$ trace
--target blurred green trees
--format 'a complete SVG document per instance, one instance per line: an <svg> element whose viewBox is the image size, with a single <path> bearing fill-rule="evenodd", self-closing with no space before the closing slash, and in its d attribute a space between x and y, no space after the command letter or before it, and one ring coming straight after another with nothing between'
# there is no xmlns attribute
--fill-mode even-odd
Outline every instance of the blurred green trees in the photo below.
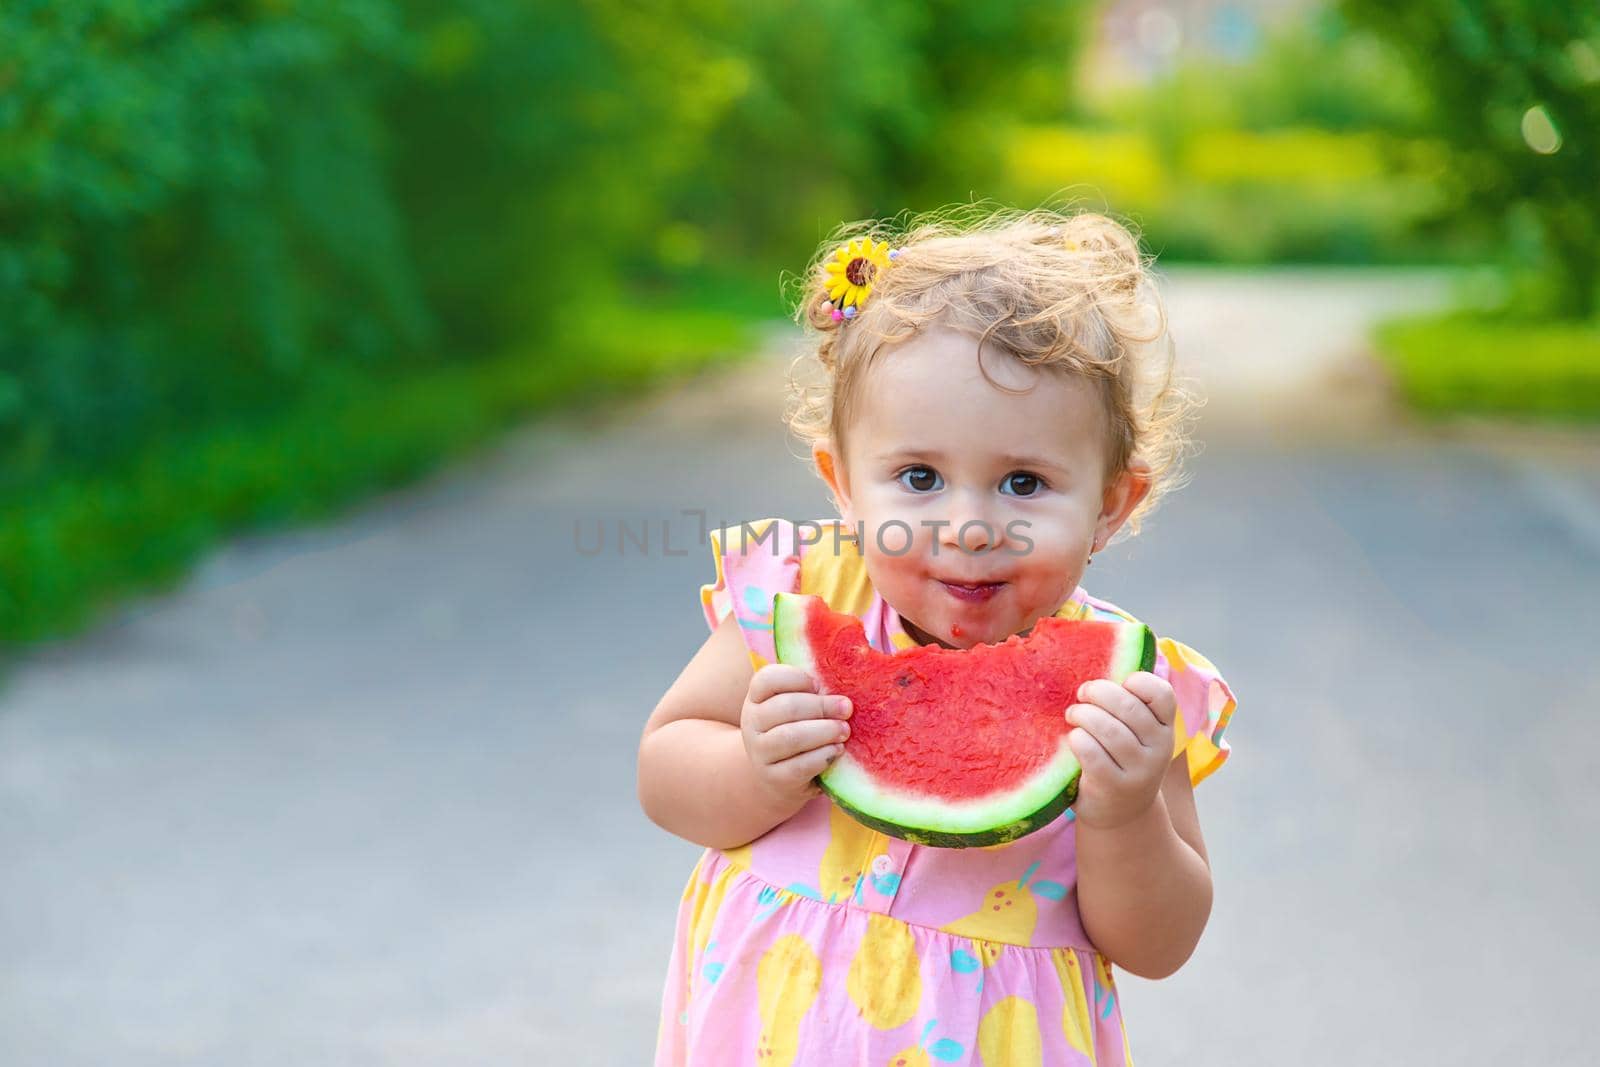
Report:
<svg viewBox="0 0 1600 1067"><path fill-rule="evenodd" d="M1030 201L1062 188L1080 188L1088 203L1132 218L1162 260L1258 264L1283 262L1360 264L1456 261L1483 255L1482 245L1454 225L1455 201L1438 179L1448 166L1447 154L1426 126L1422 94L1406 65L1377 34L1357 29L1331 9L1309 6L1266 19L1248 53L1222 56L1202 46L1216 10L1192 9L1187 33L1200 43L1135 76L1102 59L1103 80L1086 78L1068 120L1018 126L1009 147L1008 197Z"/></svg>
<svg viewBox="0 0 1600 1067"><path fill-rule="evenodd" d="M991 196L1026 205L1075 192L1141 226L1166 257L1357 262L1470 256L1503 245L1540 281L1520 291L1524 308L1593 315L1600 272L1595 130L1600 129L1600 13L1594 4L1496 0L1341 1L1344 17L1310 9L1246 64L1203 61L1124 94L1077 100L1076 58L1103 10L1097 3L795 0L432 0L7 0L0 4L0 509L0 634L40 632L106 589L177 568L210 539L240 525L300 514L401 474L523 412L703 361L727 311L780 315L779 272L797 269L838 222ZM321 426L355 410L354 429Z"/></svg>
<svg viewBox="0 0 1600 1067"><path fill-rule="evenodd" d="M379 378L550 342L553 322L571 311L623 301L630 281L691 282L756 270L778 314L777 267L801 265L813 242L840 219L922 205L983 189L993 164L990 115L1049 112L1064 105L1074 32L1087 5L884 0L867 11L841 0L760 4L529 0L12 0L0 7L0 495L71 470L91 471L153 438L275 411L324 384Z"/></svg>
<svg viewBox="0 0 1600 1067"><path fill-rule="evenodd" d="M403 64L408 40L395 13L382 0L343 0L303 6L73 0L65 3L7 3L0 16L0 489L26 484L41 472L93 468L184 422L268 410L340 365L389 365L423 358L431 332L388 178L379 106L391 75Z"/></svg>
<svg viewBox="0 0 1600 1067"><path fill-rule="evenodd" d="M1451 168L1440 179L1459 193L1467 226L1488 224L1509 241L1521 267L1538 279L1538 287L1520 292L1521 310L1580 318L1592 317L1600 300L1600 89L1600 4L1539 0L1413 0L1404 4L1377 0L1344 0L1343 8L1357 23L1378 30L1407 60L1427 96L1429 128L1452 148Z"/></svg>
<svg viewBox="0 0 1600 1067"><path fill-rule="evenodd" d="M747 5L718 0L5 0L0 9L0 644L74 630L110 595L170 580L215 539L240 528L310 517L416 473L517 418L564 405L595 403L739 349L750 317L783 315L779 271L802 267L818 239L843 220L981 195L998 167L997 118L1060 112L1087 0L1051 5L883 0L868 9L836 0Z"/></svg>

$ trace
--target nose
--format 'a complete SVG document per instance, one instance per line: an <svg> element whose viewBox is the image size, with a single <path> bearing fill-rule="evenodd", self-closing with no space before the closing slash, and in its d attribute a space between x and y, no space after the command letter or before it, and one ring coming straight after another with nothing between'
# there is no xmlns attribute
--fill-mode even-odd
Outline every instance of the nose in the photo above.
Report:
<svg viewBox="0 0 1600 1067"><path fill-rule="evenodd" d="M953 495L951 511L948 516L948 524L940 529L941 549L972 554L984 554L996 548L1001 535L995 524L995 517L983 492L969 489Z"/></svg>

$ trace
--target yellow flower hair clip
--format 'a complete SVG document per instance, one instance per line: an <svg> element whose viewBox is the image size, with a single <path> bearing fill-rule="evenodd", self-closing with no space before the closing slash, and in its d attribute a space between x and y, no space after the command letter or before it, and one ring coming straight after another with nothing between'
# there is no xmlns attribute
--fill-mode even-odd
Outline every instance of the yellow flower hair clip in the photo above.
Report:
<svg viewBox="0 0 1600 1067"><path fill-rule="evenodd" d="M870 238L857 238L841 246L821 265L829 298L824 304L834 322L853 318L871 294L875 280L900 254L898 249L890 249L886 242L875 242Z"/></svg>

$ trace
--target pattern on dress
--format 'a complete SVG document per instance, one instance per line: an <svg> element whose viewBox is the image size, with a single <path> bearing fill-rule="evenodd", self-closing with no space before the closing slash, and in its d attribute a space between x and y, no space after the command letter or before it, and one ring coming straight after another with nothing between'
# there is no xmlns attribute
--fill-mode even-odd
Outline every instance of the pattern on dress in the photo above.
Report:
<svg viewBox="0 0 1600 1067"><path fill-rule="evenodd" d="M944 849L912 844L864 827L822 794L767 834L738 848L703 852L682 894L658 1033L656 1067L833 1067L839 1063L911 1067L947 1063L982 1067L1132 1063L1111 964L1086 937L1078 910L1074 818L1072 810L1024 839L983 848ZM731 611L737 619L754 667L773 661L771 599L779 591L821 595L831 608L861 617L870 643L884 652L916 646L892 607L876 594L850 541L803 539L787 519L762 519L711 532L716 580L700 589L706 623L714 630ZM1155 672L1172 683L1178 702L1174 757L1183 755L1196 785L1225 764L1231 750L1223 735L1236 703L1231 690L1211 662L1187 645L1158 636ZM1079 588L1056 613L1059 617L1140 620Z"/></svg>

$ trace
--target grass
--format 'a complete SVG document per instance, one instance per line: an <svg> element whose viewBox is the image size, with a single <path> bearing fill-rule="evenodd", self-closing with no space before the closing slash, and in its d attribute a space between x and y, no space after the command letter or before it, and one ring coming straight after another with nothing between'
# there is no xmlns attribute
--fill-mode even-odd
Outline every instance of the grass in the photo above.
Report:
<svg viewBox="0 0 1600 1067"><path fill-rule="evenodd" d="M1 504L7 519L0 527L0 643L66 638L88 627L119 597L169 588L210 548L233 533L325 517L380 489L404 484L517 422L556 409L593 407L738 358L753 348L752 316L741 311L632 305L567 319L561 336L544 348L397 381L344 378L265 420L177 436L150 445L115 468L57 479Z"/></svg>
<svg viewBox="0 0 1600 1067"><path fill-rule="evenodd" d="M1394 373L1404 397L1414 409L1430 414L1471 413L1532 416L1563 420L1600 421L1600 323L1536 321L1460 312L1394 320L1380 326L1375 337L1380 354Z"/></svg>

